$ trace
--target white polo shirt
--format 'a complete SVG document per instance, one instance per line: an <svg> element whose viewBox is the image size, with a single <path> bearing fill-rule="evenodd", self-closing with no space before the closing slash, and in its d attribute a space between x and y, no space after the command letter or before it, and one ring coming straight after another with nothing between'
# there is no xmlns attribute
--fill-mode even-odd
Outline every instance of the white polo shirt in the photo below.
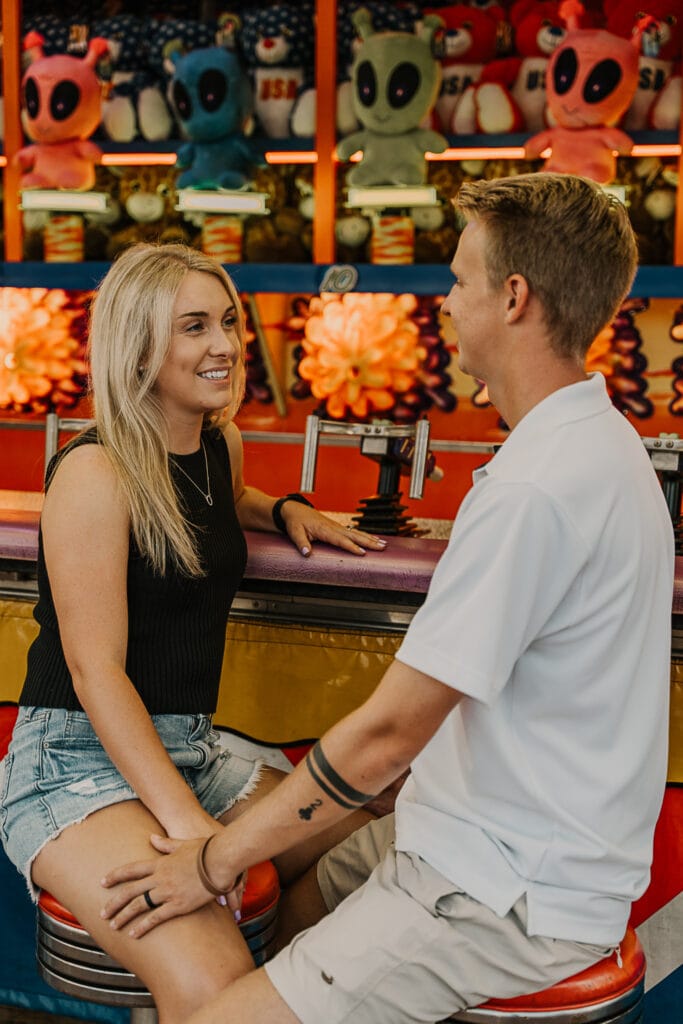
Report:
<svg viewBox="0 0 683 1024"><path fill-rule="evenodd" d="M474 473L474 485L459 509L448 547L435 571L425 604L416 614L396 657L466 695L415 760L397 804L397 848L417 852L451 881L502 916L526 892L529 933L607 945L623 938L631 903L648 885L654 828L666 779L671 613L674 556L672 524L663 494L641 439L609 400L602 375L558 390L526 414L487 466Z"/></svg>

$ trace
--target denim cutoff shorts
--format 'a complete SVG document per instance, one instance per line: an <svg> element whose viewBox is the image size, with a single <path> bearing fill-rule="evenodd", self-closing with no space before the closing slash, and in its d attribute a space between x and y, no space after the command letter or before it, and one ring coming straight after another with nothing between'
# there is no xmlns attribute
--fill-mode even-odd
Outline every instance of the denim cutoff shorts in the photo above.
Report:
<svg viewBox="0 0 683 1024"><path fill-rule="evenodd" d="M68 826L81 821L95 811L112 804L136 798L135 793L113 764L94 731L86 714L62 709L20 707L8 753L0 764L0 837L8 857L25 877L30 895L36 901L39 893L31 881L31 864L46 842L56 837ZM162 715L150 716L167 752L207 813L216 818L252 791L259 779L262 763L233 754L223 745L209 715Z"/></svg>

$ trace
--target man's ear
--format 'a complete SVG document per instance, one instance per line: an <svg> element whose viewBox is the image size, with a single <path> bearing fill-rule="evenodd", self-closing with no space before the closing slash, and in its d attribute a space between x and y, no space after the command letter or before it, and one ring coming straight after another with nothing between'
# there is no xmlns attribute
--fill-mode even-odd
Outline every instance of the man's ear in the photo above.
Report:
<svg viewBox="0 0 683 1024"><path fill-rule="evenodd" d="M528 284L525 278L519 274L511 274L506 280L504 285L505 299L505 321L508 323L514 323L524 314L527 309L530 296L530 292Z"/></svg>

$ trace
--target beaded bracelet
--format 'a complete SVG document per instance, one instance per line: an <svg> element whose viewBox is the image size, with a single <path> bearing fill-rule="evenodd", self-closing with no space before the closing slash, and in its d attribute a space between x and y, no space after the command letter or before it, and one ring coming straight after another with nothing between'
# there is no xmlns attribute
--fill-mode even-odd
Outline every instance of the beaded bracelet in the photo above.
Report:
<svg viewBox="0 0 683 1024"><path fill-rule="evenodd" d="M278 530L283 533L287 533L286 525L281 512L282 506L288 501L293 501L314 508L313 504L305 497L299 493L290 493L276 500L272 508L272 518L275 525Z"/></svg>

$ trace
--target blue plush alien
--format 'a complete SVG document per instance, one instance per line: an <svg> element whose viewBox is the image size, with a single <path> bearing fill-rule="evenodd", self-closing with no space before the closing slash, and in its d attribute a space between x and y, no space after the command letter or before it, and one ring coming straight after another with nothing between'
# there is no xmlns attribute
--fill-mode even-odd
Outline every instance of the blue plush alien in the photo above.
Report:
<svg viewBox="0 0 683 1024"><path fill-rule="evenodd" d="M246 184L255 161L255 152L243 131L251 110L251 91L249 82L235 53L218 46L193 50L186 54L173 53L169 56L175 65L170 91L171 101L183 133L189 141L180 146L177 155L177 166L183 170L177 181L177 187L240 189Z"/></svg>
<svg viewBox="0 0 683 1024"><path fill-rule="evenodd" d="M447 140L437 132L421 127L436 99L440 82L440 66L431 51L431 38L442 23L438 16L426 15L417 34L406 32L374 32L369 10L361 8L353 13L352 20L362 39L351 69L354 113L363 127L340 140L336 152L345 161L357 150L362 150L362 160L346 174L347 184L358 186L393 185L402 186L423 185L426 179L425 152L443 152L447 147Z"/></svg>

